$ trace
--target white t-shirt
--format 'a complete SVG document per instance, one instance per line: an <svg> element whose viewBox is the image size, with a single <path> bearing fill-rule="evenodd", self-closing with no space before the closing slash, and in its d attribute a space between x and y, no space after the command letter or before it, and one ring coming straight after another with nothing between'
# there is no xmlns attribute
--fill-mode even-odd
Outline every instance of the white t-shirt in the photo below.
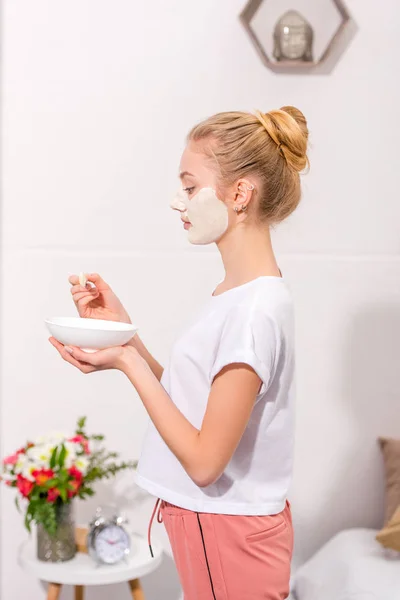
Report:
<svg viewBox="0 0 400 600"><path fill-rule="evenodd" d="M201 488L196 485L167 446L150 420L136 474L136 483L151 494L173 504L193 511L223 514L260 515L276 514L284 509L292 472L294 411L293 401L294 357L293 309L290 295L283 278L263 276L211 298L198 318L176 342L172 349L169 362L164 371L161 382L173 401L193 426L200 431L213 379L222 368L231 363L246 363L254 369L262 381L249 422L236 450L222 475L211 485Z"/></svg>

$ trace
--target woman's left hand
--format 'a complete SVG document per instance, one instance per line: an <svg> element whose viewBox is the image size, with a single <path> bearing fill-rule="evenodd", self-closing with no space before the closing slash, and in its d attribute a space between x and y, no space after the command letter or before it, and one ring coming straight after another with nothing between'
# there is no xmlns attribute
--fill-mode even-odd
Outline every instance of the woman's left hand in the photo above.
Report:
<svg viewBox="0 0 400 600"><path fill-rule="evenodd" d="M93 353L87 353L78 348L64 345L57 341L54 337L50 337L49 341L58 351L64 360L79 369L82 373L87 374L97 371L113 369L124 371L128 363L134 360L143 360L140 356L136 349L131 346L119 346L97 351Z"/></svg>

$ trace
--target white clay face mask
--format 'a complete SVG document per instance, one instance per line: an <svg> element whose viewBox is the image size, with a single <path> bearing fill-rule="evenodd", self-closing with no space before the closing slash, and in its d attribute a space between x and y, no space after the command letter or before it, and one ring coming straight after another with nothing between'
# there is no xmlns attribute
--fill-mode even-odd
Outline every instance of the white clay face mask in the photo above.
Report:
<svg viewBox="0 0 400 600"><path fill-rule="evenodd" d="M180 190L177 195L171 203L171 207L181 211L184 219L190 220L191 226L188 231L188 239L190 243L201 245L209 244L217 241L226 231L228 227L228 210L226 206L217 196L215 192L212 188L207 187L202 189L190 199L184 191Z"/></svg>

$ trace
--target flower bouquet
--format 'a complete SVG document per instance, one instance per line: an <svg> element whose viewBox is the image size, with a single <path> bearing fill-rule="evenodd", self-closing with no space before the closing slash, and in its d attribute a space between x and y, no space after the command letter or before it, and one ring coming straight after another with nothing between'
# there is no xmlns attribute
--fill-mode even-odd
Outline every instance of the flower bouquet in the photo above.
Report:
<svg viewBox="0 0 400 600"><path fill-rule="evenodd" d="M59 432L38 438L35 442L28 442L14 453L3 460L1 478L6 485L17 489L19 493L15 500L18 509L21 510L19 499L21 495L25 502L25 525L29 532L33 521L37 524L38 557L42 560L57 561L67 560L73 557L76 551L72 510L72 500L77 497L84 499L95 494L93 487L95 481L115 476L121 470L136 467L136 462L117 462L118 453L107 451L102 443L104 439L104 435L88 435L85 430L86 416L78 420L76 430L72 437Z"/></svg>

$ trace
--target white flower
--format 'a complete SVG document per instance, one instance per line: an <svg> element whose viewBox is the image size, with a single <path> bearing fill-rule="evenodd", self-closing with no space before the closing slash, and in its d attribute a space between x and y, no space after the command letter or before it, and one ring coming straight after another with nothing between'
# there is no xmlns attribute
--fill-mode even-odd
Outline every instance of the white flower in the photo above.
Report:
<svg viewBox="0 0 400 600"><path fill-rule="evenodd" d="M67 434L63 433L65 432L54 431L49 434L49 437L52 442L61 443L67 439Z"/></svg>
<svg viewBox="0 0 400 600"><path fill-rule="evenodd" d="M23 466L21 473L22 476L31 481L34 481L34 478L32 474L33 471L37 470L37 466L33 463L29 461L26 461L26 462Z"/></svg>
<svg viewBox="0 0 400 600"><path fill-rule="evenodd" d="M72 442L65 442L66 455L64 465L67 469L71 468L75 462L77 457L76 452L77 448L81 449L79 448L81 447Z"/></svg>
<svg viewBox="0 0 400 600"><path fill-rule="evenodd" d="M78 456L75 461L74 464L79 471L81 471L84 476L86 475L89 464L89 460L86 456L82 455L83 456Z"/></svg>
<svg viewBox="0 0 400 600"><path fill-rule="evenodd" d="M48 468L50 463L51 456L53 452L55 447L54 443L47 443L44 444L33 446L27 450L26 455L34 464L38 469L43 468Z"/></svg>
<svg viewBox="0 0 400 600"><path fill-rule="evenodd" d="M32 472L36 470L39 467L31 460L29 458L26 454L19 454L17 463L15 464L14 471L17 476L19 474L32 482L34 479Z"/></svg>
<svg viewBox="0 0 400 600"><path fill-rule="evenodd" d="M57 431L55 431L48 434L40 436L35 440L35 445L43 445L50 444L57 445L61 443L67 439L67 435L65 433Z"/></svg>
<svg viewBox="0 0 400 600"><path fill-rule="evenodd" d="M15 465L9 464L4 464L4 462L1 466L2 474L7 475L7 474L12 472L15 468Z"/></svg>
<svg viewBox="0 0 400 600"><path fill-rule="evenodd" d="M14 472L17 474L22 474L22 472L25 466L29 461L25 453L21 453L18 455L18 459L14 467Z"/></svg>
<svg viewBox="0 0 400 600"><path fill-rule="evenodd" d="M39 436L34 440L34 444L36 445L40 445L44 444L48 442L48 436L42 435L40 436Z"/></svg>

